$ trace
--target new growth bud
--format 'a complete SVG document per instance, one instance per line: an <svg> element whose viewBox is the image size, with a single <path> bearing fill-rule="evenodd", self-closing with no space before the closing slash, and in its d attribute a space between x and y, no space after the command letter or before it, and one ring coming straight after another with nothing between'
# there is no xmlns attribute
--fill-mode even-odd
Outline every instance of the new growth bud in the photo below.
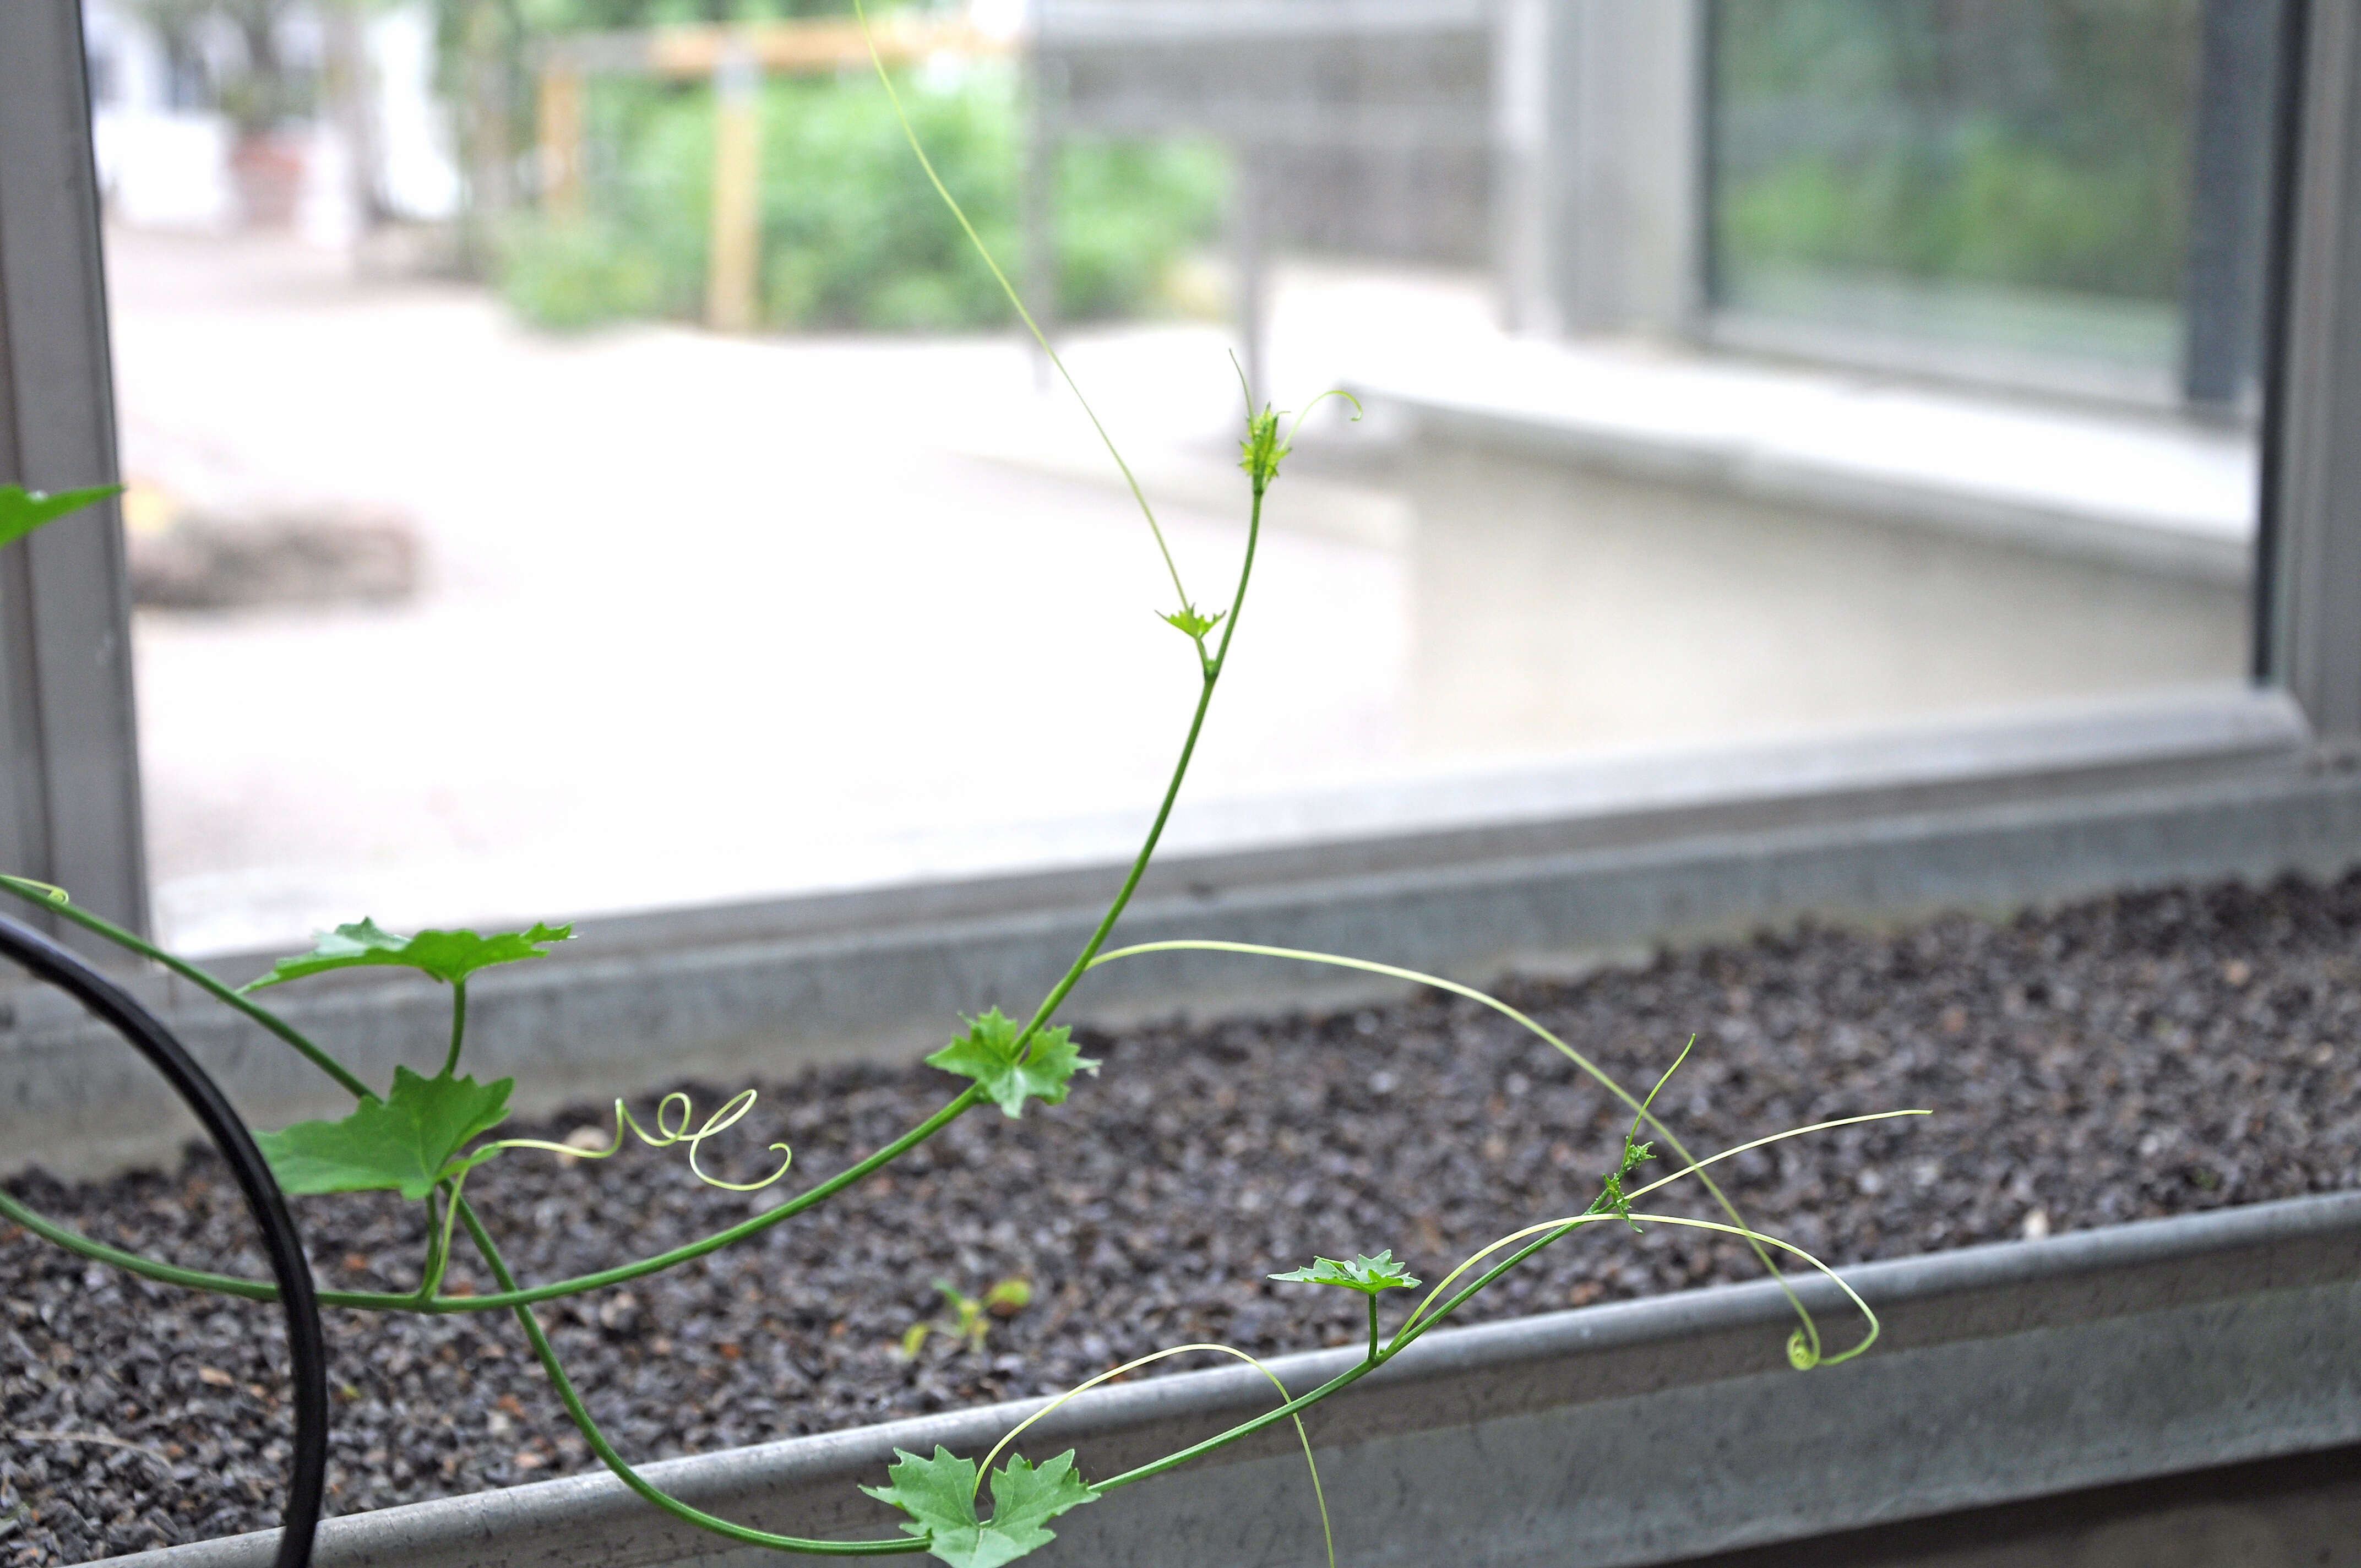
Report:
<svg viewBox="0 0 2361 1568"><path fill-rule="evenodd" d="M1241 467L1248 473L1257 491L1260 491L1276 477L1279 462L1290 454L1292 445L1281 443L1279 433L1279 416L1267 404L1260 412L1249 414L1247 436L1241 443L1242 454Z"/></svg>

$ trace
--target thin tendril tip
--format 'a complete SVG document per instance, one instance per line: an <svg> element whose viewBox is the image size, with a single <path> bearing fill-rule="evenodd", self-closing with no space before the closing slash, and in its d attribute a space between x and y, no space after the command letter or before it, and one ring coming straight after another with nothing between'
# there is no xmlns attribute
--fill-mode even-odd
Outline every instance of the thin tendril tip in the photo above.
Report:
<svg viewBox="0 0 2361 1568"><path fill-rule="evenodd" d="M751 1183L733 1182L708 1174L699 1164L700 1146L707 1140L734 1125L752 1109L759 1092L751 1087L737 1093L691 1132L695 1113L689 1095L677 1091L666 1094L657 1104L654 1118L656 1131L653 1134L640 1124L620 1097L615 1102L617 1124L613 1139L605 1149L587 1149L567 1144L532 1139L506 1139L489 1146L496 1148L532 1148L583 1159L604 1159L620 1151L626 1128L651 1148L666 1148L685 1142L688 1146L690 1170L703 1183L723 1190L744 1192L757 1191L783 1179L792 1167L792 1149L786 1143L774 1143L767 1146L785 1157L770 1176Z"/></svg>

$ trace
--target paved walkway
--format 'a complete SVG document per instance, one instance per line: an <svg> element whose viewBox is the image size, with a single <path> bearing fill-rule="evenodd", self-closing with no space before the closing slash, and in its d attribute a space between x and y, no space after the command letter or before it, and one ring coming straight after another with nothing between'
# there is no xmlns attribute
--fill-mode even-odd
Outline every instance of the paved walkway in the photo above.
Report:
<svg viewBox="0 0 2361 1568"><path fill-rule="evenodd" d="M142 741L159 912L168 938L198 950L252 948L363 914L411 926L693 903L1118 853L1146 817L1195 695L1187 644L1152 617L1172 598L1151 543L1068 401L1038 393L1031 357L1005 340L733 340L659 325L559 340L525 333L478 291L429 282L354 282L340 262L280 243L114 235L110 260L127 470L193 502L344 497L395 505L416 518L429 555L427 588L401 609L138 617ZM1184 846L1286 820L1289 794L1361 779L1441 776L1574 753L1781 734L2235 677L2243 659L2244 606L2235 588L1549 464L1400 444L1376 421L1350 429L1323 422L1278 489L1240 649L1206 738L1191 795L1232 806L1175 823ZM1149 483L1194 597L1222 606L1244 536L1244 481L1231 464L1238 394L1218 330L1175 323L1085 334L1070 357ZM1283 405L1345 377L1387 334L1487 334L1480 294L1452 281L1296 270L1287 275L1271 356Z"/></svg>

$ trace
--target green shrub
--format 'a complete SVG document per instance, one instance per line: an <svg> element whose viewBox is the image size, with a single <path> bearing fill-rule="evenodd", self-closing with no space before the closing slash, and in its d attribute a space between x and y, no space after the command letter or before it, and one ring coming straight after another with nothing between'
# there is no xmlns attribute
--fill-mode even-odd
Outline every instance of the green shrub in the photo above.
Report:
<svg viewBox="0 0 2361 1568"><path fill-rule="evenodd" d="M2202 70L2205 6L2193 0L2026 0L2008 5L1960 5L1947 0L1751 0L1713 8L1717 263L1727 270L1806 269L2177 303L2189 233L2196 85Z"/></svg>
<svg viewBox="0 0 2361 1568"><path fill-rule="evenodd" d="M616 320L659 313L666 302L666 280L662 267L643 250L623 244L613 225L598 219L559 222L534 217L520 220L507 233L502 253L501 286L510 305L535 325L560 331L577 330Z"/></svg>
<svg viewBox="0 0 2361 1568"><path fill-rule="evenodd" d="M2134 159L2095 169L1987 125L1938 158L1908 148L1848 162L1807 153L1731 186L1722 197L1722 233L1730 258L1745 265L1792 263L2017 287L2062 289L2139 298L2173 299L2180 281L2183 220L2148 166Z"/></svg>
<svg viewBox="0 0 2361 1568"><path fill-rule="evenodd" d="M773 80L763 91L762 314L771 327L945 332L1004 324L1013 314L992 274L931 188L908 177L908 140L875 81ZM600 216L574 225L521 225L508 250L503 283L511 304L535 323L561 328L631 316L698 313L708 266L715 111L710 93L603 83L593 111L593 206ZM1198 145L1084 142L1069 146L1061 159L1054 237L1060 271L1058 313L1068 320L1135 314L1151 307L1173 262L1217 229L1227 172L1219 153ZM906 79L904 101L935 166L996 255L1016 258L1022 110L1008 70L991 64Z"/></svg>

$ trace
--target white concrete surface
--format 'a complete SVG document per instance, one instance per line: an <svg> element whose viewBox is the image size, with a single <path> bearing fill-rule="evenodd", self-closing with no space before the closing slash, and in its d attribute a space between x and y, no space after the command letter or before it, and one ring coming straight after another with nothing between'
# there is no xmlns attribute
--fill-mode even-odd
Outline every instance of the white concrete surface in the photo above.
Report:
<svg viewBox="0 0 2361 1568"><path fill-rule="evenodd" d="M2034 548L2225 580L2244 577L2257 516L2257 468L2253 433L2162 416L2018 400L1901 383L1872 374L1710 358L1637 342L1569 342L1494 336L1389 342L1367 356L1352 378L1363 395L1401 404L1469 433L1489 430L1532 450L1551 450L1648 477L1676 477L1737 493L1993 536Z"/></svg>
<svg viewBox="0 0 2361 1568"><path fill-rule="evenodd" d="M127 471L163 493L231 510L251 499L346 499L397 505L416 517L429 556L427 590L402 609L138 617L141 718L157 903L167 938L199 950L252 948L364 913L408 926L686 904L1111 856L1144 823L1195 692L1187 644L1153 617L1172 597L1147 533L1069 402L1038 393L1028 356L1006 340L730 340L662 325L558 340L526 333L479 291L444 284L355 281L339 262L291 243L113 235L110 263ZM1493 771L1617 751L1780 736L2235 679L2243 661L2244 602L2234 588L1490 455L1408 449L1323 418L1277 489L1246 624L1194 778L1175 834L1198 848L1353 782ZM1244 482L1233 465L1238 393L1218 330L1177 323L1081 334L1070 357L1149 483L1195 598L1224 606L1243 534ZM1450 280L1287 271L1270 358L1283 407L1403 344L1490 339L1481 292ZM2096 444L2094 463L2136 466L2139 452Z"/></svg>

